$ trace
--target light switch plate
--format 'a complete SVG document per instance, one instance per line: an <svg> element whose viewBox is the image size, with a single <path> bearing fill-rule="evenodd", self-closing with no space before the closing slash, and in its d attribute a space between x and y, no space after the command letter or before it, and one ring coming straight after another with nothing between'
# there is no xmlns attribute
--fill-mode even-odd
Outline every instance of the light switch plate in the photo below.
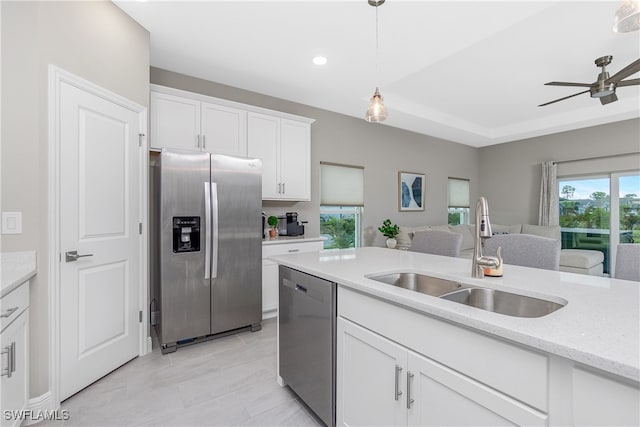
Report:
<svg viewBox="0 0 640 427"><path fill-rule="evenodd" d="M2 212L2 234L22 234L22 212Z"/></svg>

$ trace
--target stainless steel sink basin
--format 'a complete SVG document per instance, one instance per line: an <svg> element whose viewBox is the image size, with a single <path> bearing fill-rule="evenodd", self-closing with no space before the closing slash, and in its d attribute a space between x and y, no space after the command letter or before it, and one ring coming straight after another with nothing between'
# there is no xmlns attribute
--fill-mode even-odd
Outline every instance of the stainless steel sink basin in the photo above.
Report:
<svg viewBox="0 0 640 427"><path fill-rule="evenodd" d="M511 316L529 318L541 317L551 313L563 307L566 303L562 304L546 300L511 293L487 288L466 288L441 296L441 298L489 311Z"/></svg>
<svg viewBox="0 0 640 427"><path fill-rule="evenodd" d="M416 273L398 273L369 277L370 279L395 286L411 290L436 297L453 292L462 288L461 284L457 282L425 275Z"/></svg>

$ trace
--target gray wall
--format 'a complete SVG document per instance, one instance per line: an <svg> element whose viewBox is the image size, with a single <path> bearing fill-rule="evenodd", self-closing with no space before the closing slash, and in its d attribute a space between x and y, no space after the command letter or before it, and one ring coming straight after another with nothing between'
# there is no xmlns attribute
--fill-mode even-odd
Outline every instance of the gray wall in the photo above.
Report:
<svg viewBox="0 0 640 427"><path fill-rule="evenodd" d="M348 116L191 77L151 67L151 83L244 103L312 118L316 120L312 125L311 174L312 202L263 202L263 209L269 214L283 214L288 211L298 211L300 220L308 220L306 235L319 235L319 162L323 161L365 166L365 205L363 219L365 235L365 244L379 244L383 241L375 228L387 217L401 225L442 224L447 222L447 177L467 178L471 180L471 195L474 200L477 193L479 154L475 148L387 126L368 123L363 119ZM397 171L426 173L426 210L422 212L398 212ZM363 104L363 116L366 108Z"/></svg>
<svg viewBox="0 0 640 427"><path fill-rule="evenodd" d="M480 183L480 193L488 198L492 222L503 224L524 223L538 224L539 195L541 175L541 162L546 161L561 161L628 153L640 151L640 118L570 131L481 148L479 156ZM635 168L640 169L640 163Z"/></svg>
<svg viewBox="0 0 640 427"><path fill-rule="evenodd" d="M82 2L9 2L1 1L2 79L1 205L3 211L21 211L23 215L23 233L19 235L2 236L1 251L37 250L38 273L31 283L30 337L31 355L31 397L39 396L49 390L48 324L48 224L48 172L47 167L48 65L53 64L140 104L148 107L149 75L149 33L109 1Z"/></svg>

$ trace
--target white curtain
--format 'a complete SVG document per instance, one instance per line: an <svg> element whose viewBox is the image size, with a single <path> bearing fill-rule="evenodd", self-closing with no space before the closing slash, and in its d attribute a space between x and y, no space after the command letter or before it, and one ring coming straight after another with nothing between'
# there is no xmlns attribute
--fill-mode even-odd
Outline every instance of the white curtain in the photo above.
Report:
<svg viewBox="0 0 640 427"><path fill-rule="evenodd" d="M557 182L557 166L553 161L542 162L542 171L540 197L539 210L539 225L550 226L559 225L559 204Z"/></svg>

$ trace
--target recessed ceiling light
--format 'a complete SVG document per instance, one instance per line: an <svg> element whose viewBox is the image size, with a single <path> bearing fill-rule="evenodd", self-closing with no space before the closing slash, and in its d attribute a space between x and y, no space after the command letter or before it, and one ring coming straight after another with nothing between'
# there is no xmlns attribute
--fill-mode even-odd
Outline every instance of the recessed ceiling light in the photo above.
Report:
<svg viewBox="0 0 640 427"><path fill-rule="evenodd" d="M316 65L325 65L327 62L327 58L323 56L317 56L313 58L313 63Z"/></svg>

